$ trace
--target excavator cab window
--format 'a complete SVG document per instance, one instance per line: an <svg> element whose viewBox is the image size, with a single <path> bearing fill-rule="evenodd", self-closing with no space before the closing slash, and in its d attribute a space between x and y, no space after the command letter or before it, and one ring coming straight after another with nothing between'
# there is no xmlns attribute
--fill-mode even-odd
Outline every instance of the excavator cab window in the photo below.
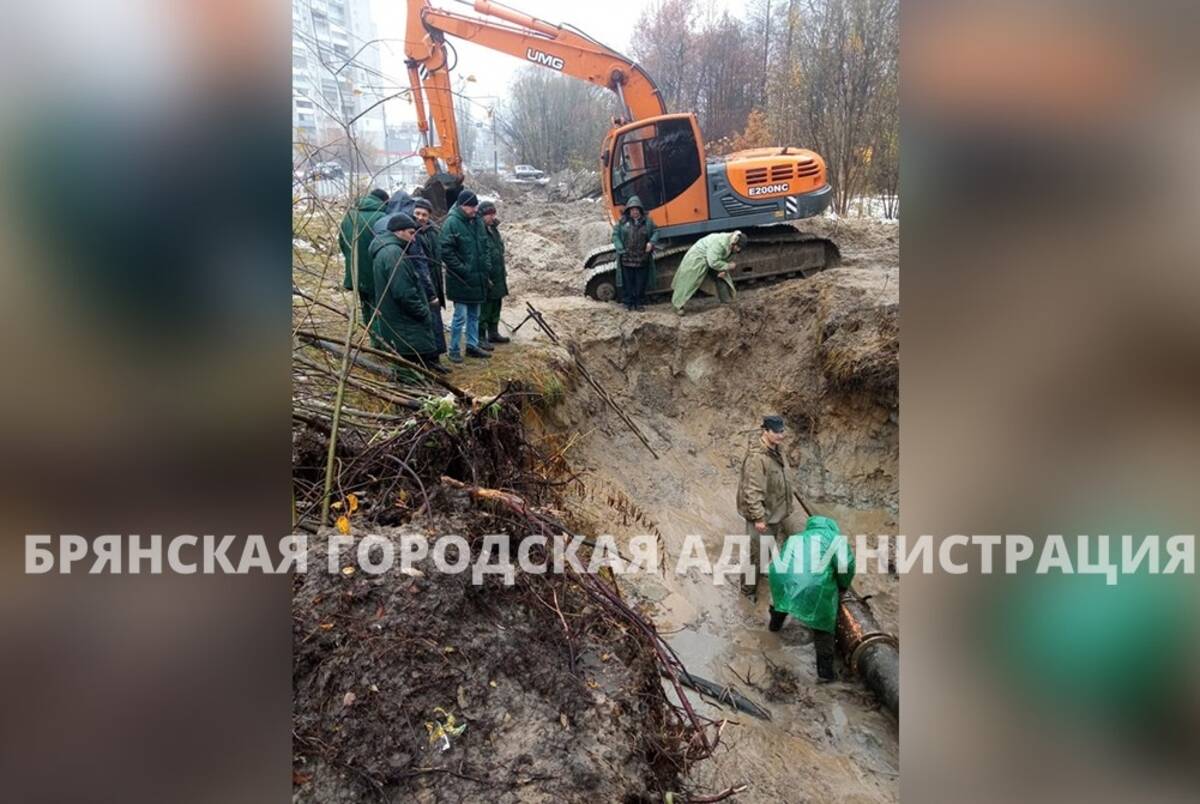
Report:
<svg viewBox="0 0 1200 804"><path fill-rule="evenodd" d="M700 154L690 121L683 119L655 121L625 132L618 137L611 166L612 199L614 204L623 206L633 195L637 195L648 210L661 207L680 195L702 175Z"/></svg>

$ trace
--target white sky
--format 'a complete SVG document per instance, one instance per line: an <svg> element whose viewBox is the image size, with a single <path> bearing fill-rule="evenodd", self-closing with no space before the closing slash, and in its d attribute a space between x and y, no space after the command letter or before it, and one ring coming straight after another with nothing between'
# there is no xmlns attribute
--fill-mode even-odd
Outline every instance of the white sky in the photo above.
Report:
<svg viewBox="0 0 1200 804"><path fill-rule="evenodd" d="M606 45L627 54L631 33L646 3L635 0L579 0L569 3L562 0L509 0L503 4L554 25L570 23ZM476 81L465 85L464 95L476 99L483 107L495 103L489 96L504 97L516 71L527 63L508 55L450 37L459 55L454 82L457 87L459 76L475 75ZM373 15L379 38L392 40L381 45L381 71L407 87L407 74L404 65L403 41L405 33L407 3L403 0L371 0ZM387 103L388 121L416 119L412 106L402 99ZM472 4L450 0L431 0L434 6L469 15L474 13ZM712 5L736 14L744 10L745 0L713 0Z"/></svg>

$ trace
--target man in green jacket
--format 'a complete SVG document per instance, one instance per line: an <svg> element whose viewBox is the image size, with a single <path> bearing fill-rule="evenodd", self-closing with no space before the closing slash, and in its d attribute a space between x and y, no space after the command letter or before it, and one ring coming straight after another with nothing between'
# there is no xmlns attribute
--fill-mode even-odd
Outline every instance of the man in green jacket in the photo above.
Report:
<svg viewBox="0 0 1200 804"><path fill-rule="evenodd" d="M430 301L431 325L439 355L447 353L445 331L442 313L446 306L444 267L441 257L439 241L440 229L432 220L432 204L424 198L416 198L412 216L418 225L417 238L428 262L429 270L436 294L436 301Z"/></svg>
<svg viewBox="0 0 1200 804"><path fill-rule="evenodd" d="M763 419L758 439L750 446L743 459L737 495L737 510L746 522L746 532L750 540L750 558L753 569L752 579L743 578L743 592L754 600L757 596L757 574L760 570L761 538L769 533L778 547L793 530L790 520L794 507L791 473L787 460L780 447L785 437L785 422L779 415L769 415Z"/></svg>
<svg viewBox="0 0 1200 804"><path fill-rule="evenodd" d="M854 554L845 537L840 534L836 521L822 516L810 516L803 532L791 535L769 570L772 599L769 628L773 632L778 632L789 614L812 628L818 678L823 682L835 680L836 627L841 594L850 587L855 573Z"/></svg>
<svg viewBox="0 0 1200 804"><path fill-rule="evenodd" d="M627 311L642 310L646 290L655 286L656 273L653 252L658 236L657 226L646 216L639 196L633 195L626 204L620 219L613 230L612 241L617 257L618 269L616 273L618 289L623 291L623 298Z"/></svg>
<svg viewBox="0 0 1200 804"><path fill-rule="evenodd" d="M466 336L466 355L477 358L490 358L490 353L481 347L478 337L478 323L481 304L485 301L491 268L490 249L482 221L477 215L478 199L475 193L463 189L443 222L439 242L440 254L446 270L446 296L454 302L448 355L451 362L460 363L464 360L460 348L465 328Z"/></svg>
<svg viewBox="0 0 1200 804"><path fill-rule="evenodd" d="M370 248L375 238L374 224L386 215L385 206L389 196L384 190L376 188L355 203L342 219L338 239L345 262L344 289L355 290L354 277L357 272L357 287L364 326L368 324L375 310L375 292L373 281ZM359 269L355 273L355 264Z"/></svg>
<svg viewBox="0 0 1200 804"><path fill-rule="evenodd" d="M424 365L435 365L438 360L435 343L429 323L429 307L426 293L422 287L415 261L410 255L411 245L416 236L417 224L410 216L398 212L389 219L386 234L377 236L371 247L371 252L378 311L375 324L379 337L401 356Z"/></svg>
<svg viewBox="0 0 1200 804"><path fill-rule="evenodd" d="M479 324L481 344L491 345L509 343L510 339L501 335L499 328L502 300L508 293L506 278L505 253L503 241L498 230L499 223L496 206L490 201L485 201L479 205L479 213L483 219L491 253L491 269L487 294L487 301L482 305Z"/></svg>
<svg viewBox="0 0 1200 804"><path fill-rule="evenodd" d="M713 233L702 238L692 245L686 253L681 264L672 279L672 304L681 317L684 313L684 304L706 283L711 283L722 304L730 302L735 293L731 272L737 265L729 259L735 254L741 251L747 239L744 233L737 231Z"/></svg>

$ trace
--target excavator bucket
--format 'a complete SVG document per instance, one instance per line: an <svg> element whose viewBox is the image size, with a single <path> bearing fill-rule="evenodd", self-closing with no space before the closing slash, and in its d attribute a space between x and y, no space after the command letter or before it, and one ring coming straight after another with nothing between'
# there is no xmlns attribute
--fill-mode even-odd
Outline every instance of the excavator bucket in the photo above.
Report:
<svg viewBox="0 0 1200 804"><path fill-rule="evenodd" d="M444 172L440 172L430 177L422 187L413 193L428 200L433 207L433 216L438 219L443 218L457 198L463 186L463 179Z"/></svg>

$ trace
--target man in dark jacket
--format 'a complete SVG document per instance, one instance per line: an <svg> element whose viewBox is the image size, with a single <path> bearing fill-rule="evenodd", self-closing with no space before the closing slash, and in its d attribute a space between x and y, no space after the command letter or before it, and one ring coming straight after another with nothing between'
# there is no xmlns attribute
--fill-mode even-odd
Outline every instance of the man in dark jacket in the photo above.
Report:
<svg viewBox="0 0 1200 804"><path fill-rule="evenodd" d="M409 216L398 212L389 219L387 233L376 237L371 250L378 313L375 324L379 337L401 356L428 366L436 365L438 361L436 347L429 324L429 310L428 301L411 248L416 235L417 223Z"/></svg>
<svg viewBox="0 0 1200 804"><path fill-rule="evenodd" d="M357 286L364 325L368 325L375 308L375 292L373 281L370 248L376 235L374 224L386 216L385 205L388 200L388 194L378 187L359 200L348 210L341 223L338 240L345 262L344 289L354 290L356 286L354 280L357 275Z"/></svg>
<svg viewBox="0 0 1200 804"><path fill-rule="evenodd" d="M486 301L481 308L480 321L480 341L489 345L508 343L510 339L501 335L499 328L502 299L508 295L506 276L504 245L498 229L499 223L495 204L488 200L479 205L479 214L482 216L491 252L491 270Z"/></svg>
<svg viewBox="0 0 1200 804"><path fill-rule="evenodd" d="M466 333L466 355L477 358L490 358L490 353L481 347L478 338L478 323L481 304L485 301L491 266L490 250L482 221L477 215L478 198L472 191L463 190L444 220L439 240L440 253L446 270L446 295L454 304L448 355L452 362L461 363L463 359L460 349L464 328Z"/></svg>
<svg viewBox="0 0 1200 804"><path fill-rule="evenodd" d="M613 231L612 240L617 256L619 285L623 290L625 307L630 311L641 310L644 304L644 296L648 287L653 287L655 276L653 250L658 240L658 233L655 224L646 216L639 197L635 195L629 199L618 222Z"/></svg>
<svg viewBox="0 0 1200 804"><path fill-rule="evenodd" d="M432 204L424 198L416 198L412 216L418 225L417 240L420 244L428 261L429 271L437 297L430 300L431 324L439 355L447 352L442 311L446 305L444 270L439 244L440 228L432 221Z"/></svg>

